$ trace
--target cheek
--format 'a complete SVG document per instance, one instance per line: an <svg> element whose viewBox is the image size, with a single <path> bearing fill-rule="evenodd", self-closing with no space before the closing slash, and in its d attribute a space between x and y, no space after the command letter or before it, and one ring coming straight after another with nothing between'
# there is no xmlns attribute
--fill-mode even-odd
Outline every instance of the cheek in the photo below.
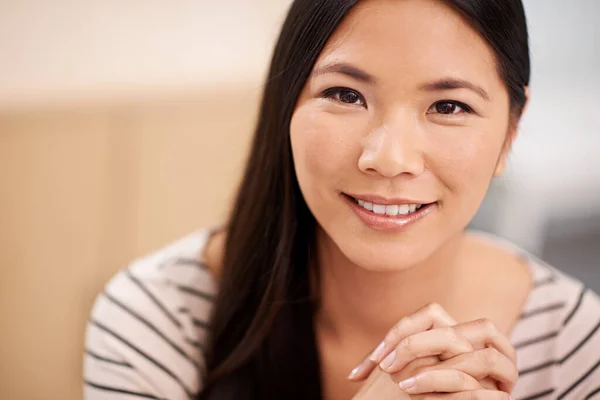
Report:
<svg viewBox="0 0 600 400"><path fill-rule="evenodd" d="M497 129L485 129L481 127L477 129L471 128L462 130L454 135L448 133L440 135L435 142L434 149L431 154L435 154L428 161L432 169L440 180L449 191L456 195L460 195L460 201L466 206L471 205L471 201L480 202L484 197L494 172L496 164L505 140L505 134Z"/></svg>
<svg viewBox="0 0 600 400"><path fill-rule="evenodd" d="M294 114L290 126L291 144L295 167L299 182L303 190L309 186L314 186L324 183L331 185L335 185L343 181L352 170L357 168L357 161L360 154L359 145L360 141L357 127L346 119L324 113L316 107L305 106L297 109Z"/></svg>

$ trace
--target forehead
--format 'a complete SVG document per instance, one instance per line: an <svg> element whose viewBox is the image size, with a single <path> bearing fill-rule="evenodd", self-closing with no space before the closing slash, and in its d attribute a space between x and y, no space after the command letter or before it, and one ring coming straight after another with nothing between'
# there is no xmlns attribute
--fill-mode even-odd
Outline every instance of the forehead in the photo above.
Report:
<svg viewBox="0 0 600 400"><path fill-rule="evenodd" d="M486 42L458 13L441 1L437 0L362 0L343 21L331 37L317 61L316 66L337 62L349 62L375 75L376 78L386 80L401 80L405 78L423 81L436 79L442 76L452 76L465 79L476 80L483 84L501 84L497 71L494 55Z"/></svg>

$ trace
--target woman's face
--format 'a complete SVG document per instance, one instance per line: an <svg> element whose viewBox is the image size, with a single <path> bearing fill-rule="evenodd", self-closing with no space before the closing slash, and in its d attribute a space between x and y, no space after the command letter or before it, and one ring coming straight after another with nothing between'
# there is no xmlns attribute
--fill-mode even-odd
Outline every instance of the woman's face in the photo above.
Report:
<svg viewBox="0 0 600 400"><path fill-rule="evenodd" d="M349 260L364 268L375 270L398 270L424 261L451 238L463 230L477 211L493 176L502 172L512 132L509 128L509 96L498 74L493 53L484 41L459 15L439 0L369 0L360 2L337 29L319 57L298 101L290 126L291 142L296 173L303 196L316 219L329 238Z"/></svg>

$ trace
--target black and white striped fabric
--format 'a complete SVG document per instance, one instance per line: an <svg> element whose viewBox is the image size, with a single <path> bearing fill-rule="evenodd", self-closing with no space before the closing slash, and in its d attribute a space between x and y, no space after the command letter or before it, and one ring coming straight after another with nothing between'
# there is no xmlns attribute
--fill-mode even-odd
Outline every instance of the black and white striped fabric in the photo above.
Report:
<svg viewBox="0 0 600 400"><path fill-rule="evenodd" d="M204 368L203 347L206 340L206 329L217 287L215 281L199 257L210 234L210 230L202 230L182 239L151 255L135 262L111 280L95 302L87 329L84 369L84 398L88 400L191 399L202 390ZM530 265L535 283L523 310L521 318L511 333L511 340L518 352L519 381L513 393L513 399L600 399L600 298L581 283L531 257Z"/></svg>

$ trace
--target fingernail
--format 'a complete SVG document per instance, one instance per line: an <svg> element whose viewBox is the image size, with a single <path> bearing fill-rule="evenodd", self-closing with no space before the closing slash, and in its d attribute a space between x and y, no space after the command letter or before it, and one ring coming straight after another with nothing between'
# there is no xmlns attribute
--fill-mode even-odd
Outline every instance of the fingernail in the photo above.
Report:
<svg viewBox="0 0 600 400"><path fill-rule="evenodd" d="M373 352L369 358L371 360L376 363L380 362L380 360L383 356L385 347L385 343L382 341Z"/></svg>
<svg viewBox="0 0 600 400"><path fill-rule="evenodd" d="M383 370L387 370L388 368L392 366L392 365L396 359L396 352L394 351L387 356L386 356L380 364L380 366Z"/></svg>
<svg viewBox="0 0 600 400"><path fill-rule="evenodd" d="M412 377L410 378L405 380L399 383L400 388L405 391L408 391L416 385L416 377Z"/></svg>
<svg viewBox="0 0 600 400"><path fill-rule="evenodd" d="M363 375L365 375L368 370L373 367L372 362L366 359L365 359L358 365L352 370L348 376L348 379L353 380L361 379Z"/></svg>

